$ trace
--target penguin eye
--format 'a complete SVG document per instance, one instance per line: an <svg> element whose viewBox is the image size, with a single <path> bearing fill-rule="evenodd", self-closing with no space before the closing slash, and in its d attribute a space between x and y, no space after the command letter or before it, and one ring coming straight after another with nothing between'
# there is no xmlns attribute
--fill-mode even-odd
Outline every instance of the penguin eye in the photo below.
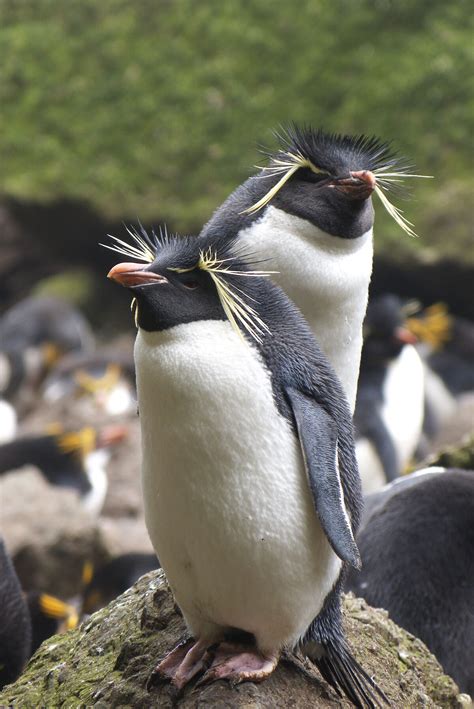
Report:
<svg viewBox="0 0 474 709"><path fill-rule="evenodd" d="M185 281L181 281L182 285L186 288L190 290L193 290L199 287L199 284L197 280L190 279Z"/></svg>
<svg viewBox="0 0 474 709"><path fill-rule="evenodd" d="M183 284L185 288L192 290L196 289L199 285L197 282L198 281L190 281L188 282Z"/></svg>

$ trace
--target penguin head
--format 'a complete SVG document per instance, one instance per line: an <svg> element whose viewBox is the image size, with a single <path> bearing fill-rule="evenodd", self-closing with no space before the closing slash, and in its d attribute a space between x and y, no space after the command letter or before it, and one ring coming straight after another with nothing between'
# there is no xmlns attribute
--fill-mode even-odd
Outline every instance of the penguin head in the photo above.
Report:
<svg viewBox="0 0 474 709"><path fill-rule="evenodd" d="M269 163L257 177L259 186L252 189L253 194L260 197L243 211L248 214L254 214L269 204L290 214L308 220L325 232L347 238L357 238L373 227L374 213L371 198L372 193L376 193L389 213L406 232L415 235L399 209L389 202L385 192L399 190L402 177L421 177L410 173L411 167L406 160L396 155L390 144L373 137L332 134L306 127L300 128L294 125L277 136L280 146L276 152L268 153Z"/></svg>
<svg viewBox="0 0 474 709"><path fill-rule="evenodd" d="M266 328L257 311L255 295L259 278L271 273L252 270L249 263L234 250L234 240L209 238L168 236L164 239L148 236L144 230L140 236L137 232L131 233L135 241L142 249L139 257L134 245L128 250L122 245L121 252L140 258L148 263L121 263L112 268L108 274L109 278L130 289L133 295L132 307L135 312L135 321L137 326L147 331L161 331L180 324L203 320L224 320L228 318L240 335L242 329L257 340Z"/></svg>
<svg viewBox="0 0 474 709"><path fill-rule="evenodd" d="M370 362L376 363L386 361L398 356L401 351L406 344L414 344L418 339L404 325L404 311L402 301L398 296L391 294L384 294L373 299L369 304L363 328L364 340L362 357L365 363Z"/></svg>
<svg viewBox="0 0 474 709"><path fill-rule="evenodd" d="M32 652L36 651L43 641L55 634L62 633L77 627L79 620L78 612L74 606L63 601L56 597L41 592L33 591L27 592L27 599L32 625Z"/></svg>

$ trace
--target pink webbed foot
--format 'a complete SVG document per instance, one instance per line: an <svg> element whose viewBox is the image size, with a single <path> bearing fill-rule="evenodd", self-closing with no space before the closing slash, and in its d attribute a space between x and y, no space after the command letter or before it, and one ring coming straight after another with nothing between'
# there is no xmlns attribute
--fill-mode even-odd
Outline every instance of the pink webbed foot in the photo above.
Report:
<svg viewBox="0 0 474 709"><path fill-rule="evenodd" d="M221 643L218 647L208 670L200 681L199 684L225 679L234 685L244 681L260 682L267 678L277 666L279 658L279 652L268 655L261 654L254 646L250 646L231 643Z"/></svg>
<svg viewBox="0 0 474 709"><path fill-rule="evenodd" d="M153 672L148 683L149 685L161 680L171 680L171 683L180 690L198 674L204 671L210 664L212 657L210 650L209 643L201 640L195 642L191 639L181 643L164 658L158 665Z"/></svg>

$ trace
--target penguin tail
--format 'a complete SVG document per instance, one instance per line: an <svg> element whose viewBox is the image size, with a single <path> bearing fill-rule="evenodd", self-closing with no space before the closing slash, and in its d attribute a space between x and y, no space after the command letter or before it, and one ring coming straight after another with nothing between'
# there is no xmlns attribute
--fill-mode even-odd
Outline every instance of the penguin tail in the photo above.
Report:
<svg viewBox="0 0 474 709"><path fill-rule="evenodd" d="M337 622L327 623L328 618L318 616L312 623L300 645L301 650L317 667L323 677L335 690L341 698L344 694L355 706L361 709L376 709L390 705L388 698L354 657Z"/></svg>

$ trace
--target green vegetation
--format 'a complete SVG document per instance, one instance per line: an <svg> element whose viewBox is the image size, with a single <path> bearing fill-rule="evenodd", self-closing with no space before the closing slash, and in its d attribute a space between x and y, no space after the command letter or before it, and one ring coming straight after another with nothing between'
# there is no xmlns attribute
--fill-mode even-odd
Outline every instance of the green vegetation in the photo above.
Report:
<svg viewBox="0 0 474 709"><path fill-rule="evenodd" d="M0 189L3 193L44 200L65 196L87 199L109 216L139 215L143 219L166 220L173 228L195 231L235 186L250 174L259 157L256 144L273 145L271 129L293 120L347 133L373 133L390 140L416 163L418 171L436 176L436 180L416 181L413 188L417 200L407 204L406 213L424 240L412 241L378 209L378 244L416 248L421 243L428 253L458 254L467 249L473 181L470 136L472 109L472 9L468 0L306 0L294 4L285 0L136 0L0 0L0 101L2 120L0 144L3 165Z"/></svg>

